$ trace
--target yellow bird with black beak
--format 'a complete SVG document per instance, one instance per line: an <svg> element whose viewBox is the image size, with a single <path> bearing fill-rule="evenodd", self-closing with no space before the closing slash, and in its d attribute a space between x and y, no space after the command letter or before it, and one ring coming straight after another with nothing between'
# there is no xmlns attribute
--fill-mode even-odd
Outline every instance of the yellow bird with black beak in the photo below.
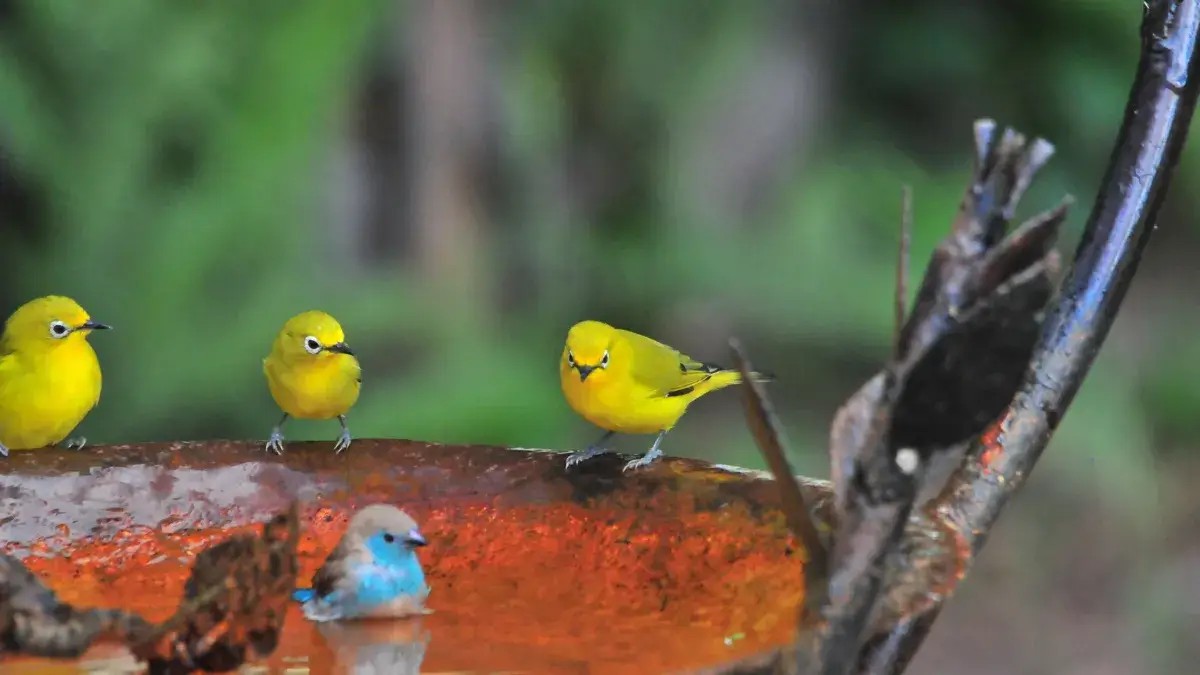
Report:
<svg viewBox="0 0 1200 675"><path fill-rule="evenodd" d="M87 339L92 331L110 329L107 325L94 321L78 303L68 297L48 296L33 300L20 307L7 319L0 341L0 455L7 457L9 451L38 449L60 443L76 428L99 401L102 385L102 376L98 359ZM68 447L83 448L87 439L80 437L67 442Z"/></svg>
<svg viewBox="0 0 1200 675"><path fill-rule="evenodd" d="M361 386L361 367L353 352L346 343L343 329L333 317L323 312L314 310L302 313L288 320L277 335L270 352L263 362L263 369L273 398L284 414L273 430L266 446L267 450L282 454L284 443L282 427L290 417L305 419L338 419L343 431L333 447L338 454L350 445L352 438L347 425L346 414L358 400Z"/></svg>
<svg viewBox="0 0 1200 675"><path fill-rule="evenodd" d="M587 320L570 327L560 361L560 380L564 395L572 409L591 423L606 430L605 434L587 449L570 455L566 464L567 468L609 450L603 446L615 433L658 434L649 451L641 457L626 463L624 470L646 466L662 456L661 442L695 400L706 394L742 382L740 371L695 360L666 345L647 337L600 322ZM770 374L752 373L754 379L765 382L774 379Z"/></svg>

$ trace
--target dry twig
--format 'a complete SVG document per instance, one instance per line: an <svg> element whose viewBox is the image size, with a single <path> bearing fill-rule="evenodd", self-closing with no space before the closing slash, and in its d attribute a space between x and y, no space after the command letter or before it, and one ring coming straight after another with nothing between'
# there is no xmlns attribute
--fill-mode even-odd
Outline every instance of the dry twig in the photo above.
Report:
<svg viewBox="0 0 1200 675"><path fill-rule="evenodd" d="M0 657L21 655L68 659L77 658L98 641L114 641L126 644L134 656L147 663L151 673L229 672L252 658L268 656L276 648L298 569L296 550L299 538L299 505L294 502L288 510L264 525L262 537L251 534L238 535L201 552L196 558L179 610L163 624L154 626L135 613L105 609L77 609L59 601L56 595L15 558L0 553Z"/></svg>
<svg viewBox="0 0 1200 675"><path fill-rule="evenodd" d="M891 362L847 401L833 420L830 449L837 509L826 600L817 621L807 621L793 646L731 665L720 673L898 674L906 667L974 553L978 551L1008 498L1028 476L1087 373L1134 274L1184 142L1200 86L1194 52L1200 33L1200 0L1156 0L1145 5L1142 55L1115 150L1060 299L1043 327L1043 310L1051 295L1050 277L1059 262L1053 246L1071 199L1006 233L1020 199L1038 169L1053 155L1053 146L1039 138L1030 143L1010 128L997 140L991 120L976 123L976 171L950 235L934 251L914 306L900 333ZM931 509L913 511L917 495L931 460L966 446L969 450L960 469ZM912 541L931 532L916 525L921 521L955 531L959 545L932 552ZM764 399L746 407L757 439L768 405L763 390L746 388L748 399ZM895 308L902 317L905 257L902 249ZM788 495L791 476L781 478L782 495ZM769 462L779 452L762 445Z"/></svg>
<svg viewBox="0 0 1200 675"><path fill-rule="evenodd" d="M1200 89L1200 63L1196 50L1200 34L1200 3L1196 0L1154 0L1145 4L1142 28L1142 52L1127 103L1125 116L1071 269L1063 283L1057 305L1048 319L1019 392L989 432L973 440L961 470L949 481L936 506L942 518L954 522L963 533L972 555L978 553L1008 500L1025 482L1079 389L1114 320L1150 236L1185 142ZM903 671L927 635L941 604L931 612L899 625L864 654L869 674L895 675Z"/></svg>

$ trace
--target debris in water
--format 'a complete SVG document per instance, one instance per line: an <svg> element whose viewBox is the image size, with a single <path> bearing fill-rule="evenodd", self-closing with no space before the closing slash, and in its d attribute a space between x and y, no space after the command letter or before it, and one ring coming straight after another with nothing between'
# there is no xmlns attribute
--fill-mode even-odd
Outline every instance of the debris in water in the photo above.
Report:
<svg viewBox="0 0 1200 675"><path fill-rule="evenodd" d="M202 552L196 557L181 606L171 618L156 626L135 613L108 609L78 609L58 600L57 595L16 558L0 552L0 659L22 656L75 660L99 641L123 642L137 658L148 663L149 673L179 675L198 671L225 672L238 668L249 659L266 657L277 648L290 594L298 571L299 507L294 501L288 511L265 523L261 537L250 534L237 535Z"/></svg>

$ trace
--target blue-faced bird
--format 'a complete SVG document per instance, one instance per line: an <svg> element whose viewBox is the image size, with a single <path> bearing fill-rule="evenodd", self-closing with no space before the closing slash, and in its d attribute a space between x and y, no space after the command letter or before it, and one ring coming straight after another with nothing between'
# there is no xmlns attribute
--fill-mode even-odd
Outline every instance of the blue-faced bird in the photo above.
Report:
<svg viewBox="0 0 1200 675"><path fill-rule="evenodd" d="M302 608L307 619L320 622L373 617L401 617L428 613L425 603L429 590L415 549L427 543L414 520L401 510L389 505L379 504L363 508L351 518L347 532L313 577L312 588L296 590L292 598L303 603Z"/></svg>

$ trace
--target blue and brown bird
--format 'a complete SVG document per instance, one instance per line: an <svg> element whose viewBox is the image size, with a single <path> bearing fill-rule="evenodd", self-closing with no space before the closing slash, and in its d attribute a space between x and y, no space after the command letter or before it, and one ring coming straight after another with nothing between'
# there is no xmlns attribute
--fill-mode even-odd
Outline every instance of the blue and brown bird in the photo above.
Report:
<svg viewBox="0 0 1200 675"><path fill-rule="evenodd" d="M296 590L292 597L301 603L306 618L320 622L372 617L401 617L428 613L425 603L429 590L415 549L427 544L414 520L402 510L389 505L381 504L365 507L354 515L344 536L314 576L311 588Z"/></svg>

